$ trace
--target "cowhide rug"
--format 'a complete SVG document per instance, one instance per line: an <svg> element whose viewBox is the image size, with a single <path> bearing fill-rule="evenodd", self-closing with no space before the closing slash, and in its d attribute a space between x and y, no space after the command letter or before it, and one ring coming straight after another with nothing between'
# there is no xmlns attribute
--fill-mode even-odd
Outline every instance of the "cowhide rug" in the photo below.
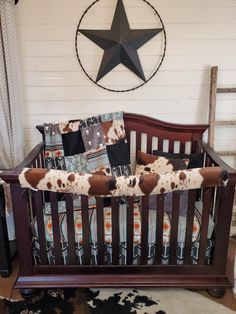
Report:
<svg viewBox="0 0 236 314"><path fill-rule="evenodd" d="M201 313L208 314L230 314L235 312L197 293L182 289L153 289L102 289L98 290L94 289L82 289L48 290L40 291L37 296L30 300L13 302L8 300L0 300L0 314L71 314L137 314L197 314Z"/></svg>

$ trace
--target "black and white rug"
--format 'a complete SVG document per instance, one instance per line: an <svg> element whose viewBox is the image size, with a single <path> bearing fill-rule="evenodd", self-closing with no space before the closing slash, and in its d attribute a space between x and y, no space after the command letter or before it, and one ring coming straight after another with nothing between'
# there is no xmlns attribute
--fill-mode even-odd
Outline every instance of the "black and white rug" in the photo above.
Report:
<svg viewBox="0 0 236 314"><path fill-rule="evenodd" d="M197 314L201 313L208 314L230 314L235 312L197 293L182 289L152 289L102 289L98 290L94 289L70 289L60 290L60 289L40 291L33 299L26 301L23 300L15 302L8 300L4 300L0 301L0 314L15 314L78 314L155 314Z"/></svg>

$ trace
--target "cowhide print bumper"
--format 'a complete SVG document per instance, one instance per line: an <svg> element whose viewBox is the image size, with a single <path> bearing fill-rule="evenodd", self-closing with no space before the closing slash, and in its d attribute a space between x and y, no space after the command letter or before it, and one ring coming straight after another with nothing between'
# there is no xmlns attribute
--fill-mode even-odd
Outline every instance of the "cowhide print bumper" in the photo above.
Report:
<svg viewBox="0 0 236 314"><path fill-rule="evenodd" d="M81 175L78 173L68 172L60 170L36 168L24 168L19 175L19 181L22 187L34 189L77 194L95 196L132 196L134 195L139 196L147 194L162 194L176 190L180 190L197 189L203 187L211 187L225 185L227 181L227 172L220 167L209 167L205 168L200 168L185 170L180 170L175 172L163 174L154 174L116 177L94 174L89 174Z"/></svg>

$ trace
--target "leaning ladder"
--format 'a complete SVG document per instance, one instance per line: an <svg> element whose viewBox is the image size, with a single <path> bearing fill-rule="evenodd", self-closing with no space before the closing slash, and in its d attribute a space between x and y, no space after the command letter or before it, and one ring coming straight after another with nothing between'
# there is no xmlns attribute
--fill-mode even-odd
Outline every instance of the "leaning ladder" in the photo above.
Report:
<svg viewBox="0 0 236 314"><path fill-rule="evenodd" d="M217 87L218 70L218 66L215 66L211 68L210 94L209 109L209 125L208 142L210 146L214 148L215 140L215 127L220 125L227 126L235 126L236 128L236 120L216 120L216 112L217 94L224 93L236 93L236 88L226 88L228 87L221 88ZM231 227L231 234L236 234L236 194L235 192L234 206ZM232 151L229 150L225 151L218 151L218 154L222 156L235 156L236 158L236 151Z"/></svg>

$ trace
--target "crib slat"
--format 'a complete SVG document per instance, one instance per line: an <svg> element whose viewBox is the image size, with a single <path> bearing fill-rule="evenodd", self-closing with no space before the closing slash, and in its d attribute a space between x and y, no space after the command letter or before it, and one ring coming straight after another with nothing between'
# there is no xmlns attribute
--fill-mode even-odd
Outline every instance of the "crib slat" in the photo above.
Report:
<svg viewBox="0 0 236 314"><path fill-rule="evenodd" d="M179 192L175 191L173 192L172 207L171 231L170 242L170 254L169 263L170 265L174 265L176 264L177 250L177 244L178 232L179 214L179 210L180 196Z"/></svg>
<svg viewBox="0 0 236 314"><path fill-rule="evenodd" d="M139 151L141 150L141 132L136 131L136 150Z"/></svg>
<svg viewBox="0 0 236 314"><path fill-rule="evenodd" d="M112 213L112 264L115 265L119 265L119 200L121 199L117 198L113 198L111 199Z"/></svg>
<svg viewBox="0 0 236 314"><path fill-rule="evenodd" d="M127 265L132 265L133 263L133 246L134 228L134 198L132 197L127 197L128 204L127 205L127 228L127 248L126 252L127 256Z"/></svg>
<svg viewBox="0 0 236 314"><path fill-rule="evenodd" d="M105 244L104 231L104 200L101 198L97 198L96 201L97 209L96 207L97 223L97 238L98 244L97 242L98 248L98 252L97 259L98 265L104 265L104 255L105 251L104 248Z"/></svg>
<svg viewBox="0 0 236 314"><path fill-rule="evenodd" d="M196 141L192 141L191 144L191 153L196 153L197 151L197 142Z"/></svg>
<svg viewBox="0 0 236 314"><path fill-rule="evenodd" d="M41 162L41 167L44 168L45 168L45 163L44 152L45 151L41 152L40 156Z"/></svg>
<svg viewBox="0 0 236 314"><path fill-rule="evenodd" d="M88 197L82 195L81 198L81 203L82 213L81 211L82 217L82 221L83 239L83 264L86 265L90 265L90 251L89 234L90 230L89 229L89 216L88 201Z"/></svg>
<svg viewBox="0 0 236 314"><path fill-rule="evenodd" d="M47 254L46 247L46 239L44 221L43 206L42 191L36 191L38 192L34 192L34 207L36 215L37 221L38 235L39 239L40 251L40 256L41 264L44 265L48 264Z"/></svg>
<svg viewBox="0 0 236 314"><path fill-rule="evenodd" d="M180 153L185 153L185 142L181 141L180 142Z"/></svg>
<svg viewBox="0 0 236 314"><path fill-rule="evenodd" d="M156 222L156 264L161 264L162 262L162 255L163 237L163 225L164 207L164 196L162 195L157 195L157 203Z"/></svg>
<svg viewBox="0 0 236 314"><path fill-rule="evenodd" d="M184 251L184 264L192 264L191 252L192 240L193 225L194 217L194 208L196 197L196 190L189 190L188 193L188 207L187 211L186 228L185 242Z"/></svg>
<svg viewBox="0 0 236 314"><path fill-rule="evenodd" d="M201 231L200 238L199 257L198 264L200 265L204 265L205 263L205 257L207 241L208 228L209 220L209 216L211 209L211 204L212 188L208 188L204 190L203 195L203 207L202 218Z"/></svg>
<svg viewBox="0 0 236 314"><path fill-rule="evenodd" d="M126 127L126 135L127 143L129 143L129 150L131 150L131 139L130 141L131 137L131 132L129 129L128 131Z"/></svg>
<svg viewBox="0 0 236 314"><path fill-rule="evenodd" d="M213 163L211 159L211 157L210 159L208 155L207 154L206 159L205 166L207 167L211 167Z"/></svg>
<svg viewBox="0 0 236 314"><path fill-rule="evenodd" d="M65 199L66 203L67 223L68 241L68 245L69 261L69 265L74 265L75 263L76 258L75 257L75 238L74 221L73 204L73 200L70 194L66 194L66 198Z"/></svg>
<svg viewBox="0 0 236 314"><path fill-rule="evenodd" d="M158 150L161 150L162 152L163 148L163 139L162 138L158 138Z"/></svg>
<svg viewBox="0 0 236 314"><path fill-rule="evenodd" d="M148 254L148 227L149 209L149 197L148 195L146 196L142 196L142 200L141 223L141 265L145 265L147 264Z"/></svg>
<svg viewBox="0 0 236 314"><path fill-rule="evenodd" d="M147 135L147 152L148 154L152 154L152 136Z"/></svg>
<svg viewBox="0 0 236 314"><path fill-rule="evenodd" d="M169 140L169 150L168 148L169 153L173 153L174 151L174 140Z"/></svg>
<svg viewBox="0 0 236 314"><path fill-rule="evenodd" d="M41 163L40 156L39 154L36 160L37 160L37 167L40 168L41 168Z"/></svg>
<svg viewBox="0 0 236 314"><path fill-rule="evenodd" d="M63 264L62 260L61 249L60 232L59 223L58 206L57 197L57 193L53 192L50 192L51 211L52 217L52 222L53 236L54 248L53 250L55 258L55 263L56 265Z"/></svg>

